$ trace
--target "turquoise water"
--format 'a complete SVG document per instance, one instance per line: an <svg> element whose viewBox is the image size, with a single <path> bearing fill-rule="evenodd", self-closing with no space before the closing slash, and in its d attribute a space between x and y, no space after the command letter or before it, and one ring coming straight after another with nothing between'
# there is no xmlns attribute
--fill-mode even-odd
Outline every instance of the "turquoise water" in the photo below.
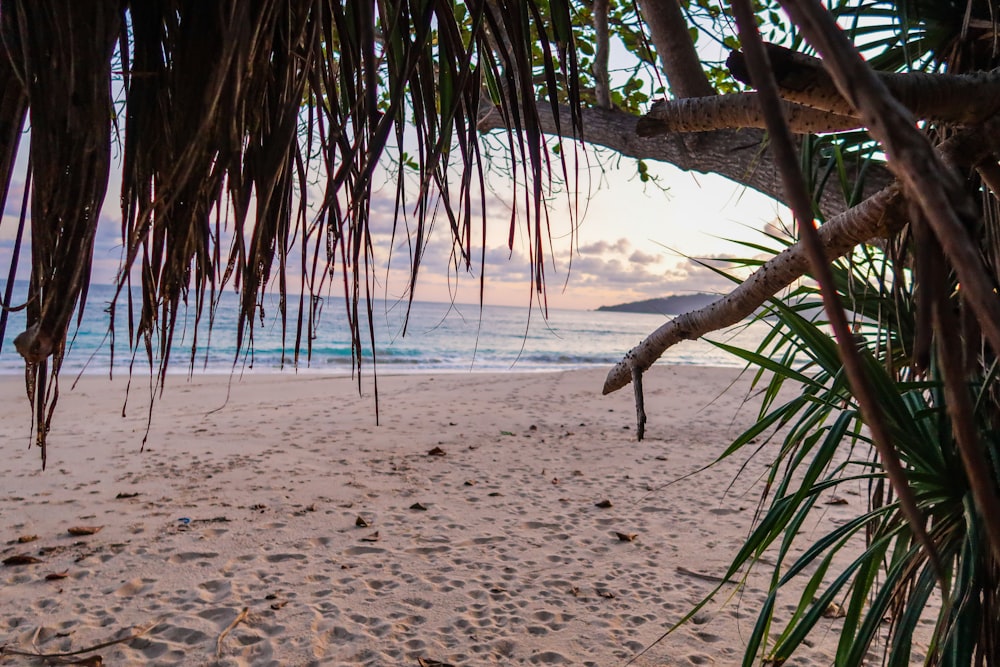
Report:
<svg viewBox="0 0 1000 667"><path fill-rule="evenodd" d="M463 305L414 302L405 336L403 330L406 302L378 302L374 304L375 361L380 372L550 371L609 366L666 320L668 316L550 309L547 320L539 311L523 307ZM306 357L305 343L295 364L295 313L289 312L289 330L283 345L276 297L264 304L268 317L255 327L252 351L236 349L237 296L227 291L217 309L210 342L205 318L198 331L198 343L192 363L191 347L194 331L193 312L177 329L171 355L171 373L279 372L286 371L350 374L352 370L351 337L347 327L343 300L335 295L324 300L310 359ZM127 324L120 315L116 324L116 342L113 361L108 333L109 315L106 308L114 292L110 286L93 286L83 318L63 365L67 371L107 374L110 364L115 372L126 371L133 358L127 344ZM704 341L687 341L673 348L664 359L669 363L714 366L741 366L740 362ZM0 374L23 373L23 364L11 341L24 327L24 314L11 312L0 353ZM754 345L765 332L765 325L757 323L735 335L737 344ZM372 351L367 330L362 331L364 371L372 370ZM135 359L135 370L149 368L144 348ZM23 302L23 285L16 284L14 304ZM719 332L713 339L732 342L733 332Z"/></svg>

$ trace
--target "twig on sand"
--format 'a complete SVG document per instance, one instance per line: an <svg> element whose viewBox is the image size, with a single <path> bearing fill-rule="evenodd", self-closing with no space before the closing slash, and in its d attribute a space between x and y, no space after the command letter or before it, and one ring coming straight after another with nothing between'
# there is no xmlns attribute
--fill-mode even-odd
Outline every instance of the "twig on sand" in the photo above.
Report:
<svg viewBox="0 0 1000 667"><path fill-rule="evenodd" d="M39 651L23 651L0 644L0 656L11 655L42 658L48 660L73 657L99 650L111 646L131 641L147 633L162 622L158 620L143 628L138 630L127 636L71 651L64 652L46 653ZM39 633L40 629L35 632L32 642L35 642Z"/></svg>
<svg viewBox="0 0 1000 667"><path fill-rule="evenodd" d="M721 583L727 582L732 583L737 583L735 582L730 582L726 578L694 571L682 566L677 566L675 570L679 573L712 582Z"/></svg>
<svg viewBox="0 0 1000 667"><path fill-rule="evenodd" d="M217 641L217 658L220 658L222 654L222 643L225 638L238 624L247 618L249 611L249 607L244 607L240 613L237 616L220 634Z"/></svg>

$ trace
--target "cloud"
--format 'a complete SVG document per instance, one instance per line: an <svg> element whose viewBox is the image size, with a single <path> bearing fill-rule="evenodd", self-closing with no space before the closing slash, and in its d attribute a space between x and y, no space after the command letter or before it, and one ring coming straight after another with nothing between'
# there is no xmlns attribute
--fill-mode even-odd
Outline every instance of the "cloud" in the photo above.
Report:
<svg viewBox="0 0 1000 667"><path fill-rule="evenodd" d="M661 255L645 253L639 250L635 250L629 257L629 262L633 264L646 265L660 263L663 259Z"/></svg>
<svg viewBox="0 0 1000 667"><path fill-rule="evenodd" d="M620 238L614 243L603 240L591 243L580 247L578 252L582 255L602 255L614 252L614 253L627 254L631 246L630 242L625 238Z"/></svg>

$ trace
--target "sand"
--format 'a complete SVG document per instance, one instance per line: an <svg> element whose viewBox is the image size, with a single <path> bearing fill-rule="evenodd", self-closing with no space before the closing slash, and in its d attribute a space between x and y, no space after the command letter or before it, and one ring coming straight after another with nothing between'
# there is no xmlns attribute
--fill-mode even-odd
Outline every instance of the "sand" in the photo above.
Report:
<svg viewBox="0 0 1000 667"><path fill-rule="evenodd" d="M0 645L24 651L68 652L148 630L139 637L96 650L105 665L625 665L680 665L737 665L768 584L764 573L751 576L744 587L726 586L720 598L674 634L659 638L715 585L751 526L770 449L750 461L737 479L745 455L667 486L712 461L756 413L745 401L749 385L731 370L659 366L646 375L648 439L636 443L631 390L600 396L605 371L379 376L380 425L376 425L371 387L366 381L362 397L351 378L282 375L170 377L165 396L156 404L145 452L138 451L146 426L145 378L134 381L126 418L121 418L125 381L87 376L72 390L66 377L50 438L48 470L41 472L37 450L28 448L29 411L20 377L0 379L0 476L0 560L27 555L39 562L0 567ZM817 630L791 665L830 665L840 621L831 619ZM845 506L831 506L819 521L835 521L864 507L860 493ZM37 659L6 655L0 664L40 664ZM100 529L91 535L70 535L70 528Z"/></svg>

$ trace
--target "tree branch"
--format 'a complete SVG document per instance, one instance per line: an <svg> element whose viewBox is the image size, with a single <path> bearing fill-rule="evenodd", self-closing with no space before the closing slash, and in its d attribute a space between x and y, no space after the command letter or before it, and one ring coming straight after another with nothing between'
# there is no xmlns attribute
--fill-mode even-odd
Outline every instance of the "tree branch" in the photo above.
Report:
<svg viewBox="0 0 1000 667"><path fill-rule="evenodd" d="M765 263L732 291L706 307L683 314L665 323L630 351L609 372L603 388L604 395L625 387L632 379L634 367L644 372L671 347L684 340L694 340L706 334L735 324L749 316L771 297L805 274L810 267L803 244L799 242L787 248ZM858 244L877 237L884 237L900 229L904 223L901 193L899 186L891 185L848 211L830 220L818 229L825 256L831 260L844 255Z"/></svg>
<svg viewBox="0 0 1000 667"><path fill-rule="evenodd" d="M657 101L637 123L636 132L641 138L676 132L701 132L721 129L740 128L766 128L757 93L750 92L714 96L705 98L690 98ZM835 114L786 101L783 105L788 123L793 132L801 134L845 131L861 127L859 118Z"/></svg>
<svg viewBox="0 0 1000 667"><path fill-rule="evenodd" d="M639 117L620 111L589 108L580 110L584 134L573 133L569 108L560 106L562 134L557 133L556 125L546 106L538 105L540 127L545 133L584 141L609 148L627 157L656 160L672 164L684 170L705 173L716 173L782 202L787 200L770 155L763 148L765 133L759 129L722 130L698 134L697 152L693 152L682 140L682 135L674 134L640 138L636 133ZM846 211L845 199L833 178L817 198L819 209L827 219ZM892 182L892 176L882 166L870 165L865 178L862 198L869 197ZM483 132L505 128L502 113L485 101L481 109L478 129Z"/></svg>
<svg viewBox="0 0 1000 667"><path fill-rule="evenodd" d="M688 30L688 24L677 0L639 0L638 5L649 28L650 34L671 89L675 97L704 97L716 94L706 75Z"/></svg>

